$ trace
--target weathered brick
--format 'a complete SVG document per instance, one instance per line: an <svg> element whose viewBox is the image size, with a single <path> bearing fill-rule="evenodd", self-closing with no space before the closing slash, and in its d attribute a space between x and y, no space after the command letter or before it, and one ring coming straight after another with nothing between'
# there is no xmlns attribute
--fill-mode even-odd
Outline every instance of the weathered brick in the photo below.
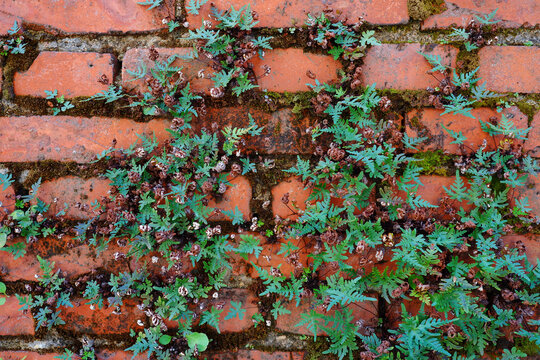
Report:
<svg viewBox="0 0 540 360"><path fill-rule="evenodd" d="M63 1L59 3L58 0L25 1L15 0L0 0L0 13L22 18L27 27L38 29L54 30L69 33L92 33L123 32L140 32L158 30L166 27L161 20L167 17L174 17L174 0L166 0L165 4L151 11L147 11L148 7L137 4L138 1L131 0L127 1L111 1L107 0L85 1Z"/></svg>
<svg viewBox="0 0 540 360"><path fill-rule="evenodd" d="M99 201L102 197L106 196L110 188L110 180L106 179L91 178L86 180L75 176L70 176L44 182L40 187L38 191L38 198L48 204L52 204L47 214L54 216L67 205L65 212L65 216L71 219L84 220L92 218L94 215L91 204L95 201Z"/></svg>
<svg viewBox="0 0 540 360"><path fill-rule="evenodd" d="M148 76L155 65L155 61L150 60L149 55L149 49L143 48L136 48L127 50L124 56L122 66L122 83L123 87L129 90L135 90L147 93L148 89L144 79L136 79L128 71L137 71L139 66L146 67ZM187 80L190 82L190 89L197 91L203 91L208 93L213 84L212 78L214 72L211 66L213 60L207 59L185 60L178 57L171 66L182 67L182 72ZM183 56L190 54L193 50L192 48L155 48L159 55L157 61L164 62L174 55ZM204 79L198 76L199 71L204 71Z"/></svg>
<svg viewBox="0 0 540 360"><path fill-rule="evenodd" d="M528 134L528 138L525 142L524 151L532 156L537 158L540 157L540 112L536 113L530 126L531 128Z"/></svg>
<svg viewBox="0 0 540 360"><path fill-rule="evenodd" d="M234 234L234 238L231 242L236 243L240 241L242 235L252 235L260 239L260 244L263 248L258 257L253 254L249 254L247 260L236 254L230 254L233 267L233 274L238 275L247 275L257 279L259 276L257 270L251 265L252 263L268 271L279 268L282 274L289 278L293 272L299 275L293 263L288 259L294 257L298 263L303 266L297 270L301 271L307 266L309 254L313 253L313 247L311 243L305 239L279 239L278 241L269 243L267 239L255 233L245 233L243 234ZM295 246L300 249L294 251L287 257L283 254L277 255L283 244L287 244L289 241Z"/></svg>
<svg viewBox="0 0 540 360"><path fill-rule="evenodd" d="M8 296L4 305L0 306L0 336L35 335L34 326L34 321L31 313L27 311L26 314L19 310L20 306L18 300L15 296Z"/></svg>
<svg viewBox="0 0 540 360"><path fill-rule="evenodd" d="M340 63L328 55L323 55L307 53L300 49L291 49L278 49L270 50L265 52L264 59L256 58L252 61L254 72L258 79L257 81L260 89L264 90L280 92L288 92L307 91L311 89L305 84L315 84L315 80L309 77L307 73L312 72L321 83L329 82L337 79L337 70L342 67ZM264 65L270 66L271 70L269 75L265 76Z"/></svg>
<svg viewBox="0 0 540 360"><path fill-rule="evenodd" d="M55 89L58 90L58 95L63 95L68 98L72 98L80 96L90 96L107 89L108 86L98 81L104 74L112 83L115 59L112 54L59 52L53 51L46 51L39 54L27 71L14 73L14 95L45 97L45 90L51 91Z"/></svg>
<svg viewBox="0 0 540 360"><path fill-rule="evenodd" d="M252 0L248 2L241 0L220 0L212 3L220 10L228 10L232 6L237 9L246 4L251 4L251 10L257 12L258 20L257 27L279 27L300 26L304 24L309 13L317 16L324 10L328 8L335 10L347 18L347 23L352 24L356 23L359 17L363 17L368 22L374 24L399 24L408 23L407 0L382 0L363 2L352 2L344 0L312 1L307 2L302 0ZM199 15L188 14L188 19L191 28L197 28L201 26L203 18L208 20L211 13L211 7L209 2L199 10Z"/></svg>
<svg viewBox="0 0 540 360"><path fill-rule="evenodd" d="M526 183L524 187L518 188L515 194L513 192L508 196L515 196L516 199L528 198L529 205L532 210L531 213L534 216L540 217L540 175L535 176L529 175L527 179ZM511 200L511 204L513 204L512 199Z"/></svg>
<svg viewBox="0 0 540 360"><path fill-rule="evenodd" d="M290 352L265 352L257 350L239 350L237 354L237 360L290 360Z"/></svg>
<svg viewBox="0 0 540 360"><path fill-rule="evenodd" d="M471 110L471 114L475 117L475 119L462 115L458 115L446 114L441 116L442 110L432 109L413 110L408 113L405 118L406 132L410 137L425 137L429 138L416 147L420 150L443 150L448 153L455 154L462 154L459 144L451 144L454 139L442 126L457 132L461 132L467 139L464 144L463 152L470 154L476 152L483 142L487 141L487 150L490 151L495 149L499 145L499 141L493 141L492 137L481 129L480 121L489 122L494 116L499 122L503 113L507 118L511 119L518 128L527 128L527 116L522 113L515 105L513 107L506 109L501 113L489 108L479 108ZM410 149L409 152L415 152L415 150ZM502 140L501 136L498 140Z"/></svg>
<svg viewBox="0 0 540 360"><path fill-rule="evenodd" d="M38 255L47 260L55 263L55 269L59 269L66 278L73 279L84 274L100 269L112 272L118 272L128 269L128 265L124 260L114 261L114 253L123 250L114 244L114 242L110 244L109 248L98 256L95 249L85 245L81 245L76 241L67 236L59 238L55 237L42 238L35 242L27 245L27 254L23 257L15 259L13 255L4 251L0 251L0 263L2 266L0 275L4 281L36 281L35 275L43 275L36 256ZM26 239L18 238L8 242L8 245L18 242L26 242Z"/></svg>
<svg viewBox="0 0 540 360"><path fill-rule="evenodd" d="M154 131L158 140L168 139L169 134L166 130L169 125L169 121L155 120L145 123L141 123L126 119L120 119L97 117L90 118L66 116L31 116L27 117L0 117L0 162L17 162L47 160L86 162L93 160L96 155L113 145L113 141L116 140L116 147L126 148L139 139L136 135L144 133L151 135Z"/></svg>
<svg viewBox="0 0 540 360"><path fill-rule="evenodd" d="M10 30L13 26L15 21L17 21L19 26L21 26L21 22L19 18L15 16L12 16L7 14L3 14L0 18L0 36L8 36L8 30Z"/></svg>
<svg viewBox="0 0 540 360"><path fill-rule="evenodd" d="M40 354L36 352L26 351L0 351L0 358L7 360L20 360L24 358L26 360L55 360L60 354L56 353L52 353Z"/></svg>
<svg viewBox="0 0 540 360"><path fill-rule="evenodd" d="M514 234L509 234L502 237L503 244L511 248L517 247L516 246L519 241L525 245L526 250L526 254L528 261L536 266L540 258L540 236L536 234L528 234L524 235Z"/></svg>
<svg viewBox="0 0 540 360"><path fill-rule="evenodd" d="M211 199L208 205L209 207L227 211L234 211L236 207L242 213L245 220L247 221L251 219L250 201L252 197L252 188L248 179L243 176L238 176L233 179L230 175L228 179L231 185L223 195L222 199ZM229 219L222 213L214 215L209 219L213 221L225 220Z"/></svg>
<svg viewBox="0 0 540 360"><path fill-rule="evenodd" d="M476 16L483 17L497 9L495 20L503 20L497 24L499 26L512 28L521 26L530 27L538 25L540 17L540 7L536 0L507 1L503 3L499 0L484 0L480 1L472 0L445 0L446 9L444 12L430 16L422 23L422 29L457 27L466 27L472 19L476 20Z"/></svg>
<svg viewBox="0 0 540 360"><path fill-rule="evenodd" d="M369 49L364 59L363 72L363 80L365 85L370 85L375 83L377 88L381 89L385 89L389 88L401 90L407 90L424 89L428 87L435 87L439 85L437 78L432 76L429 72L432 68L428 62L419 52L434 55L440 55L442 58L442 63L455 68L458 50L452 46L429 44L425 45L419 44L383 44Z"/></svg>
<svg viewBox="0 0 540 360"><path fill-rule="evenodd" d="M282 109L269 113L254 108L244 107L229 107L225 108L210 108L205 115L192 122L192 126L195 131L200 131L203 126L207 129L211 129L212 123L217 123L222 130L225 126L240 127L247 127L250 120L247 114L250 114L257 125L263 128L260 135L254 136L247 136L245 147L241 146L242 149L268 154L303 154L312 153L314 149L310 135L306 133L306 129L315 123L309 118L299 118L289 109Z"/></svg>
<svg viewBox="0 0 540 360"><path fill-rule="evenodd" d="M216 353L208 354L204 353L204 357L209 360L237 360L237 353L235 352L222 352L220 353Z"/></svg>
<svg viewBox="0 0 540 360"><path fill-rule="evenodd" d="M14 188L11 186L7 187L4 191L2 185L0 185L0 211L12 212L14 210L15 206L15 195Z"/></svg>
<svg viewBox="0 0 540 360"><path fill-rule="evenodd" d="M286 307L291 313L291 314L279 316L276 323L276 328L282 331L306 335L313 335L312 331L308 329L305 325L301 326L295 326L300 322L302 313L308 313L315 304L313 303L311 299L304 299L297 308L295 300L286 305ZM366 326L370 326L375 325L378 317L377 312L378 301L367 301L365 302L357 302L349 304L347 307L352 310L353 321L363 320ZM314 309L324 314L325 311L319 306ZM336 309L334 306L327 314L331 316ZM317 335L325 335L325 331L319 330ZM376 295L367 294L365 295L377 298Z"/></svg>
<svg viewBox="0 0 540 360"><path fill-rule="evenodd" d="M486 84L487 89L498 92L510 92L531 93L540 92L540 75L537 70L540 66L540 47L510 46L499 47L497 46L488 46L479 50L479 61L480 69L477 74Z"/></svg>
<svg viewBox="0 0 540 360"><path fill-rule="evenodd" d="M296 177L292 177L282 181L277 185L273 187L271 191L272 195L272 211L274 215L283 218L294 220L299 217L298 210L305 210L306 206L306 202L312 190L306 189L302 181ZM283 203L282 199L288 192L289 200L288 204Z"/></svg>
<svg viewBox="0 0 540 360"><path fill-rule="evenodd" d="M219 324L221 332L238 332L246 330L253 326L252 316L258 312L257 299L252 292L246 289L220 289L219 292L220 297L214 300L214 303L225 301L224 310L220 316ZM242 309L246 309L243 319L236 318L229 320L224 320L231 308L231 301L240 302L242 303Z"/></svg>
<svg viewBox="0 0 540 360"><path fill-rule="evenodd" d="M95 355L97 360L141 360L147 359L147 353L145 352L139 354L135 356L130 352L116 350L100 349L95 349Z"/></svg>
<svg viewBox="0 0 540 360"><path fill-rule="evenodd" d="M61 315L66 324L59 326L65 330L77 333L97 335L118 334L129 333L131 329L138 330L143 329L136 322L140 319L144 321L146 317L143 312L137 308L136 302L129 299L124 299L120 314L114 314L115 307L104 307L100 309L91 310L85 299L75 299L71 301L74 307L61 307L62 312Z"/></svg>

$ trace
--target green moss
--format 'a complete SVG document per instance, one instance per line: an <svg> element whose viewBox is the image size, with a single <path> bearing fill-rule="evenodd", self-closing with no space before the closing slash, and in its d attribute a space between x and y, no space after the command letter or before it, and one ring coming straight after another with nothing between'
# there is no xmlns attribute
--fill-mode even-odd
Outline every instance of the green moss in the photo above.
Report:
<svg viewBox="0 0 540 360"><path fill-rule="evenodd" d="M427 97L429 97L429 93L424 90L402 90L388 89L378 90L379 95L388 97L391 101L393 106L394 111L398 113L406 113L410 111L415 108L419 108L423 107L427 100Z"/></svg>
<svg viewBox="0 0 540 360"><path fill-rule="evenodd" d="M435 175L448 176L452 174L453 161L452 156L444 155L441 149L436 151L416 153L413 157L420 160L416 163L423 168L422 173L426 175Z"/></svg>
<svg viewBox="0 0 540 360"><path fill-rule="evenodd" d="M459 52L457 56L457 68L460 73L464 73L473 71L479 67L479 62L478 49L471 51L466 51L464 45L462 45Z"/></svg>
<svg viewBox="0 0 540 360"><path fill-rule="evenodd" d="M434 14L442 13L445 9L444 4L444 0L409 0L407 4L409 14L412 20L424 20Z"/></svg>

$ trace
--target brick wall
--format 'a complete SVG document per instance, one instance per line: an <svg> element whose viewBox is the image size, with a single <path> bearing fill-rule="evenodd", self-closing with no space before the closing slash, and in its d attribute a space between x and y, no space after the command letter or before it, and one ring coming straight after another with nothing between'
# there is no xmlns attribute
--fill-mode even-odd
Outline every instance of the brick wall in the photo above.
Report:
<svg viewBox="0 0 540 360"><path fill-rule="evenodd" d="M309 194L298 179L276 173L294 162L296 156L314 152L307 131L314 121L308 112L301 112L310 72L322 82L336 80L344 64L307 46L305 32L287 29L303 23L307 14L324 11L324 3L341 12L352 22L362 15L383 44L369 49L362 61L362 82L373 84L392 100L394 112L404 133L418 135L418 122L435 140L418 151L458 156L457 148L440 126L442 121L455 131L463 131L471 145L479 146L485 138L478 125L462 115L440 117L440 111L428 105L426 88L438 86L437 79L427 73L429 65L417 51L441 55L446 62L463 70L479 65L479 74L489 90L508 94L508 106L501 111L521 126L533 128L523 149L534 157L540 157L540 74L539 5L533 0L502 2L491 0L479 2L464 0L445 1L447 9L438 9L427 0L390 0L353 2L344 0L322 2L301 0L252 0L252 8L260 18L257 31L274 35L274 49L267 52L265 58L254 62L255 75L262 76L262 65L271 65L271 74L257 81L266 95L246 103L213 102L204 117L195 121L195 127L217 122L221 125L247 125L245 113L249 111L258 124L266 126L261 137L250 144L263 158L275 160L277 167L255 175L234 178L234 185L215 206L225 209L239 208L248 220L254 214L267 219L292 216L280 200L285 193L302 209ZM21 21L28 46L25 55L10 55L1 59L2 102L0 109L0 169L9 169L16 177L14 185L0 192L0 200L6 209L12 209L17 196L25 194L38 177L44 180L39 194L41 199L54 204L50 211L58 211L68 203L67 217L73 220L87 220L92 214L83 206L107 194L109 183L98 176L102 170L91 162L95 156L112 145L128 147L140 133L155 134L160 141L167 138L168 119L145 119L135 112L112 104L96 107L80 101L107 88L100 77L133 90L144 85L132 79L128 70L135 70L140 60L147 61L147 49L153 46L162 57L187 52L190 45L185 36L189 28L196 28L209 12L204 7L199 16L187 15L183 1L166 0L164 5L149 11L134 0L62 1L0 0L0 35L5 35L14 20ZM122 350L129 341L128 330L138 328L137 320L145 318L135 306L126 302L121 316L109 310L91 310L81 301L74 300L75 307L67 309L66 324L54 331L34 330L35 322L31 314L18 312L19 305L13 294L26 286L35 286L34 274L40 270L34 256L14 260L11 254L0 252L0 279L8 284L8 302L0 308L0 359L50 360L60 349L78 343L84 334L95 340L98 359L126 359L132 356ZM244 321L225 323L211 359L299 359L317 352L301 335L310 333L296 326L300 310L310 307L307 300L300 308L290 308L292 314L255 333L248 315ZM114 247L98 257L89 246L74 245L69 239L51 237L30 245L28 254L41 256L55 262L67 278L74 281L94 272L113 272L125 270L129 264L113 261ZM454 24L465 26L474 15L489 13L498 7L502 26L495 30L494 42L476 51L470 52L442 41ZM261 301L251 285L257 275L244 259L238 258L230 278L226 301L241 299L255 312ZM431 203L438 203L442 187L452 184L451 170L443 166L422 177L423 187L419 190ZM72 101L76 107L59 116L52 116L44 91L54 89ZM208 78L196 78L199 70L211 72L204 64L182 63L194 89L207 94L211 85ZM540 178L531 177L520 195L527 195L535 215L540 216ZM531 262L538 256L539 237L537 233L507 235L508 245L520 240L526 244ZM378 306L371 304L365 310L355 309L354 318L376 323ZM496 104L487 102L474 111L479 117L500 117ZM175 18L188 23L170 36L162 20ZM264 249L283 270L292 266L276 255L279 243ZM213 0L218 9L242 5L244 0ZM311 252L310 246L302 246L301 259ZM260 267L274 266L259 257ZM361 260L350 257L349 263L357 267Z"/></svg>

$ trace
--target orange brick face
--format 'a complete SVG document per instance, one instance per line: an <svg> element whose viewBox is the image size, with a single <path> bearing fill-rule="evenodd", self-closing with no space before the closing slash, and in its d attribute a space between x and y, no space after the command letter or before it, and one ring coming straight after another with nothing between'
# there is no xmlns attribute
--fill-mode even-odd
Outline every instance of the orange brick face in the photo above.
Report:
<svg viewBox="0 0 540 360"><path fill-rule="evenodd" d="M370 85L375 84L378 89L418 90L440 85L436 78L430 75L428 71L432 68L425 58L417 52L433 55L440 55L444 65L455 67L458 50L451 46L430 44L426 45L416 44L383 44L383 45L370 48L364 60L363 71L363 80L365 85Z"/></svg>
<svg viewBox="0 0 540 360"><path fill-rule="evenodd" d="M535 47L506 46L508 47L485 47L479 50L480 68L478 75L485 81L487 89L498 92L508 92L531 93L540 92L540 76L536 70L540 67L540 49Z"/></svg>
<svg viewBox="0 0 540 360"><path fill-rule="evenodd" d="M86 162L92 161L96 155L111 147L116 139L116 146L126 148L138 139L136 135L144 133L151 135L155 131L156 137L163 140L169 136L166 130L168 123L162 120L153 120L147 123L138 123L128 119L119 119L95 117L91 118L64 116L31 116L27 117L0 117L0 126L4 131L0 133L0 162L17 162L47 160Z"/></svg>
<svg viewBox="0 0 540 360"><path fill-rule="evenodd" d="M45 91L57 90L59 95L63 95L67 98L72 98L80 96L92 96L99 92L106 90L108 86L98 81L104 76L111 84L113 80L113 72L115 60L111 54L55 52L41 52L27 71L14 74L14 89L15 95L19 95L39 97L45 97Z"/></svg>
<svg viewBox="0 0 540 360"><path fill-rule="evenodd" d="M497 9L495 20L500 20L499 26L512 28L521 26L530 27L537 25L540 17L540 9L536 0L524 0L517 2L506 2L503 7L501 2L497 0L486 0L482 1L468 0L445 0L446 10L439 14L432 15L421 24L423 29L436 28L448 28L453 26L464 27L474 18L476 21L476 16L485 16Z"/></svg>
<svg viewBox="0 0 540 360"><path fill-rule="evenodd" d="M250 2L252 10L256 12L259 18L257 27L281 27L300 26L304 24L308 14L318 14L327 8L332 8L343 14L347 18L347 22L353 24L358 21L358 17L362 17L368 22L375 24L400 24L407 23L409 18L407 11L407 2L404 0L383 0L371 2L359 2L354 4L349 1L343 0L332 0L324 2L312 1L308 2L300 0L285 1L281 0L253 0ZM188 14L188 19L191 28L196 28L200 27L203 20L208 20L211 13L211 8L208 4L202 7L199 15L194 15ZM225 10L233 6L238 9L247 3L241 0L220 0L212 3L220 10Z"/></svg>
<svg viewBox="0 0 540 360"><path fill-rule="evenodd" d="M129 1L111 2L107 0L101 0L89 2L65 2L59 3L54 0L45 0L33 3L29 7L27 2L14 0L1 0L0 5L0 12L21 19L25 23L31 24L34 28L47 30L51 32L82 33L134 32L159 30L166 26L162 23L162 19L173 14L166 9L171 9L173 4L172 0L165 1L169 7L162 7L156 11L151 12L145 7L138 5L136 1Z"/></svg>

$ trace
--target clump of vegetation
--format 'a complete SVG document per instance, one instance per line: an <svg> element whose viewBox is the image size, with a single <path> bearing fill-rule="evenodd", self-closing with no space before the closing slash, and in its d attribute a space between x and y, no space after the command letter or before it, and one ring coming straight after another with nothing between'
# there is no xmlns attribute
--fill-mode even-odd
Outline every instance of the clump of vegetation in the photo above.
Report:
<svg viewBox="0 0 540 360"><path fill-rule="evenodd" d="M328 13L309 19L311 41L349 65L338 83L314 83L312 104L319 123L309 130L317 148L312 157L298 157L296 165L285 171L300 178L311 193L304 209L290 202L288 193L279 200L298 216L296 220L276 218L271 231L261 229L257 218L248 219L237 209L225 211L210 207L211 201L220 198L250 163L245 161L244 140L262 132L252 119L246 128L210 124L198 131L192 127L193 118L204 119L205 107L204 96L193 92L180 67L174 66L174 56L161 62L155 48L147 54L154 63L150 71L141 66L136 75L145 80L146 90L137 94L126 94L113 85L92 100L111 102L127 98L133 108L142 108L144 114L171 117L170 139L160 144L154 137L141 136L139 142L126 149L109 148L97 158L109 166L105 175L112 183L110 195L91 205L93 217L70 228L64 219L65 209L46 217L49 205L36 198L39 181L28 195L18 197L14 212L0 215L0 249L24 257L26 244L50 235L70 235L76 243L92 245L101 255L113 242L122 249L114 259L131 258L143 264L139 270L99 275L89 274L75 286L54 271L54 264L39 258L43 275L36 275L40 287L26 289L32 294L17 296L24 309L33 311L37 328L63 325L61 309L71 306L70 296L82 296L91 308L111 307L119 314L126 299L134 299L149 321L141 331L131 330L133 341L127 350L155 359L195 358L212 343L205 329L221 332L220 322L245 318L249 304L232 301L228 307L220 299L221 290L227 286L224 269L231 269L231 255L258 260L266 244L284 238L278 253L294 270L284 274L280 266L270 269L251 263L264 284L259 296L273 298L273 306L252 316L254 327L290 314L289 306L298 306L307 298L313 304L297 324L312 330L315 340L322 330L328 335L328 346L324 353L342 358L381 359L472 359L503 349L502 359L515 359L528 355L515 346L520 341L540 345L535 313L539 300L540 269L528 262L523 244L511 249L500 244L504 234L537 222L526 199L507 200L510 191L524 185L527 174L536 175L537 163L521 149L529 129L519 129L505 116L498 122L479 119L482 128L496 143L493 149L484 144L473 152L465 151L463 133L445 129L464 152L456 163L455 182L445 189L440 204L432 204L420 196L422 168L417 158L407 153L426 139L405 136L391 115L391 100L379 96L374 86L363 87L358 81L356 61L367 46L377 46L372 32L355 25L346 27L337 17ZM188 35L196 43L190 59L208 58L214 68L212 97L231 96L258 91L249 60L269 49L269 38L251 36L255 17L247 5L238 10L212 13L218 24L206 24ZM492 95L475 79L475 71L461 75L441 63L441 58L425 55L435 71L446 76L439 100L443 112L469 116L472 103ZM355 321L353 308L369 306L379 300L378 322ZM217 218L228 218L234 226L260 234L233 235ZM311 250L305 261L299 257L303 249L292 242L301 238ZM86 343L80 353L83 358L94 359L93 344ZM410 301L421 303L420 311L411 314L403 305ZM0 175L0 182L5 188L13 182L11 175ZM204 2L190 2L190 11L197 12ZM161 1L145 1L150 8L159 6ZM74 353L68 349L60 358L69 359ZM160 264L159 270L151 269L151 264Z"/></svg>

